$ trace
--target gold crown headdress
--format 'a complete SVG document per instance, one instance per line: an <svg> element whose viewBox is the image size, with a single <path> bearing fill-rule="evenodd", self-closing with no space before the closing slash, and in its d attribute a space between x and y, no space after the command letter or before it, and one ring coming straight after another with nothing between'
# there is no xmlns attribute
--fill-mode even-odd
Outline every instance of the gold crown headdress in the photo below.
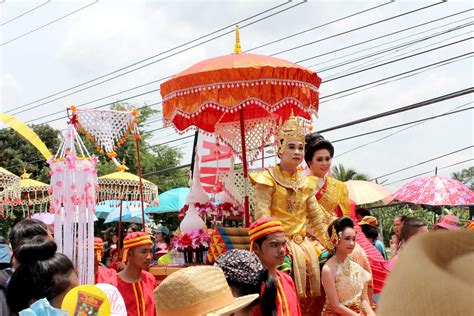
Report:
<svg viewBox="0 0 474 316"><path fill-rule="evenodd" d="M301 141L304 145L305 141L305 137L306 133L304 127L299 123L292 110L289 118L281 125L281 118L277 133L278 143L278 152L281 156L288 142L293 141Z"/></svg>

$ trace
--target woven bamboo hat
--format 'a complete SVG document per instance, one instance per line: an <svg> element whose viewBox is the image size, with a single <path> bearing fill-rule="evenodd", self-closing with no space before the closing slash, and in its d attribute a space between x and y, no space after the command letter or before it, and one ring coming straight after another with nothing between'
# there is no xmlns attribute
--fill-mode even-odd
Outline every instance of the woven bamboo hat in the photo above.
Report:
<svg viewBox="0 0 474 316"><path fill-rule="evenodd" d="M157 316L208 316L227 315L246 307L252 302L258 298L259 294L253 294L235 298L225 278L223 271L219 267L205 266L197 266L182 269L168 276L154 291L154 297Z"/></svg>

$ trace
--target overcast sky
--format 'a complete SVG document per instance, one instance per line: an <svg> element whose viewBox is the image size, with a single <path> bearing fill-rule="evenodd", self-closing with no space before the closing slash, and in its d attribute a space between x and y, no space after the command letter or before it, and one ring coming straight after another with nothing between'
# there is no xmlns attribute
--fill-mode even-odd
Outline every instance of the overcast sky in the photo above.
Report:
<svg viewBox="0 0 474 316"><path fill-rule="evenodd" d="M65 107L92 102L84 107L91 108L159 88L160 79L174 74L204 59L231 53L234 45L234 34L225 35L183 52L179 51L234 29L230 25L277 6L281 6L241 23L241 44L244 51L382 4L387 4L357 15L251 51L256 54L271 55L301 64L318 73L323 80L320 90L319 118L314 121L315 131L465 89L473 86L472 39L473 6L471 1L452 1L435 5L436 1L310 1L305 3L278 1L92 1L35 1L7 0L0 4L1 95L0 111L12 114L23 121L36 124L57 119L49 124L56 128L65 129ZM471 148L380 179L392 192L409 180L397 181L407 177L471 159L471 161L437 171L439 175L449 176L453 172L473 165L473 109L431 120L402 131L403 127L335 143L336 155L333 164L342 163L374 178L467 147ZM377 120L324 133L325 137L331 141L472 106L474 97L470 94ZM171 57L70 96L62 96L113 77L109 76L25 107L21 106L83 83L188 42L225 27L220 32L159 56L137 66L177 53ZM470 9L470 11L334 53L329 52ZM424 51L434 49L430 52L331 81L324 82L334 77ZM152 145L183 137L170 128L154 132ZM127 100L138 107L159 102L161 97L158 91ZM340 98L326 96L394 75L390 81L381 81L377 87L368 86L350 91L356 93ZM417 12L338 36L333 35L430 5L434 5ZM169 143L185 152L182 163L189 163L192 138ZM408 71L450 59L450 64L440 64L414 72ZM79 9L79 11L31 33L27 33ZM318 40L319 42L283 53L281 51ZM153 81L157 82L126 92L119 92ZM155 121L147 129L161 128L161 121ZM273 13L278 13L251 25L245 25ZM394 76L407 71L408 77ZM300 61L321 54L318 58ZM158 104L153 108L160 110L162 105ZM269 158L268 165L276 162Z"/></svg>

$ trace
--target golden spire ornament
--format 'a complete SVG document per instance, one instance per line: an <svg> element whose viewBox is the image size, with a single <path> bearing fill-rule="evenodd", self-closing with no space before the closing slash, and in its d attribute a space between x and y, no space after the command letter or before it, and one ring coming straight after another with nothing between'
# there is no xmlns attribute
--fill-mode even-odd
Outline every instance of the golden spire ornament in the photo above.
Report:
<svg viewBox="0 0 474 316"><path fill-rule="evenodd" d="M236 54L240 54L242 53L241 48L240 41L239 28L237 23L236 26L236 39L234 47L234 53Z"/></svg>

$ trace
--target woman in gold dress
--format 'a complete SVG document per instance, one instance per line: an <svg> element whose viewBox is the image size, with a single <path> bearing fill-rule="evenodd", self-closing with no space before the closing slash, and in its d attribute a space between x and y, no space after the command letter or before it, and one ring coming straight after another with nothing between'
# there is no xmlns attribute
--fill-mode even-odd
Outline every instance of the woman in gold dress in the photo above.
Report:
<svg viewBox="0 0 474 316"><path fill-rule="evenodd" d="M250 179L255 186L253 196L253 208L256 219L267 217L273 217L279 219L283 224L286 235L290 238L289 249L292 261L292 275L295 282L298 297L311 299L320 295L320 276L318 255L314 246L306 237L306 230L308 225L322 244L326 245L326 233L327 225L334 219L322 210L317 201L315 195L318 190L317 177L305 177L297 168L303 160L305 141L305 132L293 115L279 128L276 136L279 142L278 151L280 163L274 167L266 169L260 173L250 174Z"/></svg>
<svg viewBox="0 0 474 316"><path fill-rule="evenodd" d="M356 234L354 228L354 223L349 217L341 217L333 222L329 227L327 237L330 241L329 248L332 254L322 269L322 282L326 295L326 301L321 315L376 315L370 305L367 293L368 284L371 278L370 274L358 264L353 261L350 256L356 245Z"/></svg>

